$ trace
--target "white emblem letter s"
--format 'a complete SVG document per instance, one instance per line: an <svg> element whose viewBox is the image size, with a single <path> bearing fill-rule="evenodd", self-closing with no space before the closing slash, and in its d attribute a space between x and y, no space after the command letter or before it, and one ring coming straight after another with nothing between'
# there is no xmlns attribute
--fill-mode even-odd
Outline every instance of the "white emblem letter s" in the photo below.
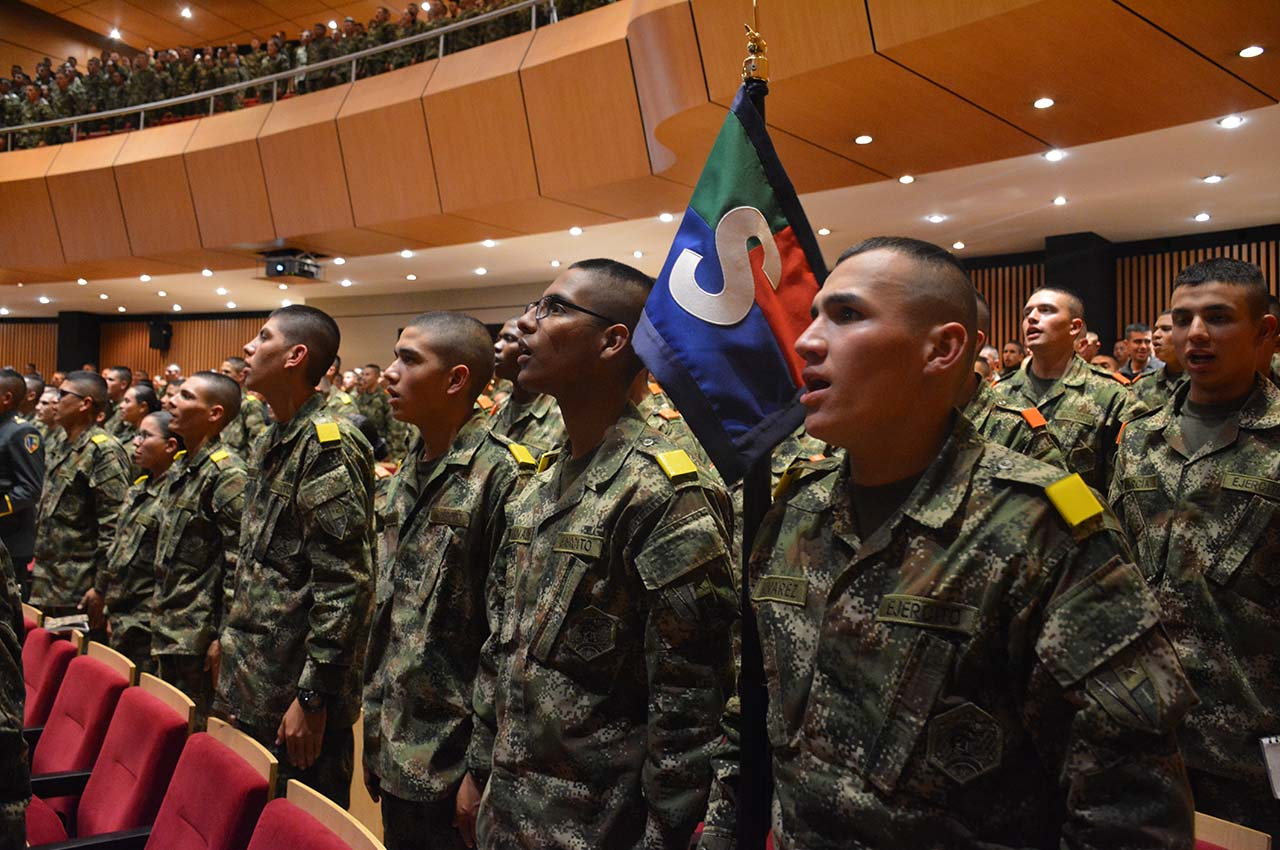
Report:
<svg viewBox="0 0 1280 850"><path fill-rule="evenodd" d="M754 302L755 285L746 242L752 237L759 239L764 251L763 270L773 288L778 289L781 273L781 257L766 219L758 209L743 206L732 209L723 216L715 229L716 247L724 283L722 291L715 294L708 293L698 285L694 274L703 256L687 248L683 250L672 267L669 283L672 297L686 312L709 323L725 326L735 325L745 318Z"/></svg>

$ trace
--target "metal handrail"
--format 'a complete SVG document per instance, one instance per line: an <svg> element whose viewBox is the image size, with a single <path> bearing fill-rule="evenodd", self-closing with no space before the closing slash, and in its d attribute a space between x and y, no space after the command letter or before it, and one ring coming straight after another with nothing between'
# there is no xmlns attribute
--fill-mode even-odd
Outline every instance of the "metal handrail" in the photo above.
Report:
<svg viewBox="0 0 1280 850"><path fill-rule="evenodd" d="M537 6L550 6L549 16L552 23L559 22L554 0L520 0L511 5L397 40L338 57L200 92L147 103L65 118L1 128L0 132L7 136L7 150L12 151L13 133L72 125L72 142L77 141L77 125L138 114L140 130L145 128L145 112L209 100L210 115L214 114L216 98L242 90L272 84L272 102L278 101L278 83L328 69L350 64L352 83L357 79L357 65L360 60L406 46L439 38L439 56L445 56L445 36L528 9L533 31L537 28Z"/></svg>

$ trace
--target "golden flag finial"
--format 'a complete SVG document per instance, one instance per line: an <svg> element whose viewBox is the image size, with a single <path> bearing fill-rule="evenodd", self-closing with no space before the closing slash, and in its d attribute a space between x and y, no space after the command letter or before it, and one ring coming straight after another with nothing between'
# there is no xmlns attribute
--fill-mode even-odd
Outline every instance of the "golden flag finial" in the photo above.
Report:
<svg viewBox="0 0 1280 850"><path fill-rule="evenodd" d="M743 62L742 77L744 81L751 79L761 80L767 83L769 78L767 51L767 44L756 28L758 24L758 12L755 1L753 0L753 24L744 24L747 37L747 56Z"/></svg>

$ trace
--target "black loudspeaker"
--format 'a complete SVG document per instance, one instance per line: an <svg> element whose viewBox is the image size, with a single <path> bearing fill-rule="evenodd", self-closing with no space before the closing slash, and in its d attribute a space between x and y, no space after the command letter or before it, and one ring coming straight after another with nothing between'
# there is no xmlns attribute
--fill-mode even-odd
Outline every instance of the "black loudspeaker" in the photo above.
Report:
<svg viewBox="0 0 1280 850"><path fill-rule="evenodd" d="M170 347L173 332L172 326L168 321L162 320L154 320L149 323L149 348L161 351L167 351Z"/></svg>

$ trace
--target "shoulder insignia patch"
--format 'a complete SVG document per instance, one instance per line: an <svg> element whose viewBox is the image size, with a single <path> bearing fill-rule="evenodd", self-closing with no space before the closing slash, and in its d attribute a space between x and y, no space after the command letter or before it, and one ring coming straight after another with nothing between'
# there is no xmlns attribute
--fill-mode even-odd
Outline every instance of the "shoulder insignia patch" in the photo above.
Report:
<svg viewBox="0 0 1280 850"><path fill-rule="evenodd" d="M1046 427L1047 423L1043 415L1037 407L1032 407L1021 410L1021 415L1029 426L1034 430L1038 430Z"/></svg>
<svg viewBox="0 0 1280 850"><path fill-rule="evenodd" d="M656 412L659 416L665 420L670 421L681 418L680 412L672 408L664 408Z"/></svg>
<svg viewBox="0 0 1280 850"><path fill-rule="evenodd" d="M321 443L329 443L341 440L341 432L337 423L330 421L324 422L316 422L315 425L316 434Z"/></svg>
<svg viewBox="0 0 1280 850"><path fill-rule="evenodd" d="M655 395L659 394L663 391L660 386L656 381L650 380L648 383L648 389L651 395Z"/></svg>
<svg viewBox="0 0 1280 850"><path fill-rule="evenodd" d="M1074 473L1046 487L1045 493L1068 525L1074 529L1089 520L1103 513L1103 507L1078 473Z"/></svg>
<svg viewBox="0 0 1280 850"><path fill-rule="evenodd" d="M225 449L220 449L210 454L210 460L215 463L221 462L222 461L229 457L229 452Z"/></svg>
<svg viewBox="0 0 1280 850"><path fill-rule="evenodd" d="M683 449L676 449L655 456L660 467L670 480L674 480L688 476L697 476L698 470L688 455Z"/></svg>
<svg viewBox="0 0 1280 850"><path fill-rule="evenodd" d="M174 456L173 460L176 461L186 456L187 450L183 449L176 452Z"/></svg>
<svg viewBox="0 0 1280 850"><path fill-rule="evenodd" d="M96 434L91 437L91 441L95 444L100 445L108 441L109 439L108 435L104 434Z"/></svg>
<svg viewBox="0 0 1280 850"><path fill-rule="evenodd" d="M494 405L493 400L487 396L481 394L476 401L477 405L483 410L490 410Z"/></svg>
<svg viewBox="0 0 1280 850"><path fill-rule="evenodd" d="M506 446L517 462L520 469L535 469L538 465L528 448L521 444L515 442L511 442Z"/></svg>
<svg viewBox="0 0 1280 850"><path fill-rule="evenodd" d="M1124 386L1129 386L1133 382L1118 371L1109 373L1111 377Z"/></svg>
<svg viewBox="0 0 1280 850"><path fill-rule="evenodd" d="M560 449L554 449L544 452L539 459L537 469L539 473L543 472L555 463L560 453Z"/></svg>
<svg viewBox="0 0 1280 850"><path fill-rule="evenodd" d="M261 403L257 398L251 395L246 394L242 399L242 406L248 405L259 404Z"/></svg>
<svg viewBox="0 0 1280 850"><path fill-rule="evenodd" d="M339 401L344 404L352 404L352 397L344 391L338 394Z"/></svg>
<svg viewBox="0 0 1280 850"><path fill-rule="evenodd" d="M137 477L134 481L134 485L138 485L143 483L149 478L149 474L144 474Z"/></svg>
<svg viewBox="0 0 1280 850"><path fill-rule="evenodd" d="M25 436L22 444L29 454L33 454L40 448L40 439L38 434L33 433Z"/></svg>

